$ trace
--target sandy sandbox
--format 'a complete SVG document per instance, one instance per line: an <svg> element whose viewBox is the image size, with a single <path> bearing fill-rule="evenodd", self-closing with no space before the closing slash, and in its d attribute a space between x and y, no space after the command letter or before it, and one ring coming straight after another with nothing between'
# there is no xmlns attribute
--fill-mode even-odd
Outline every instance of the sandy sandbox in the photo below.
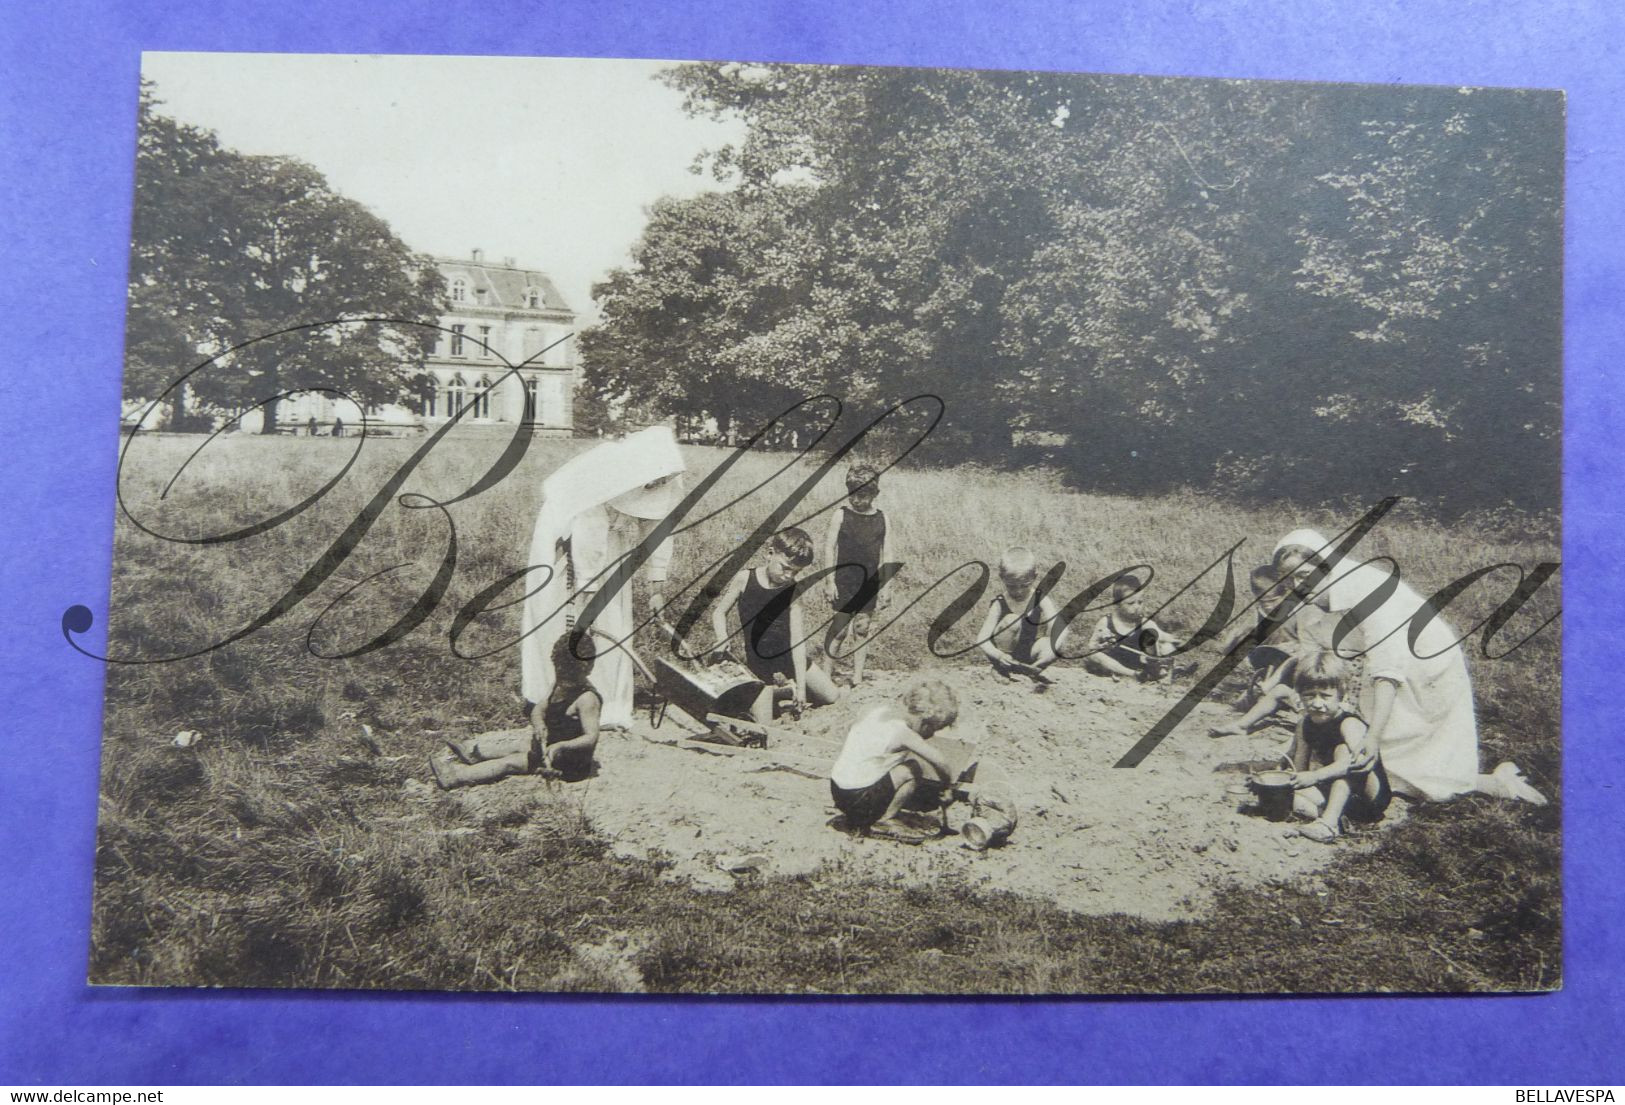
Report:
<svg viewBox="0 0 1625 1105"><path fill-rule="evenodd" d="M704 890L723 891L754 875L721 871L717 859L761 853L763 874L827 874L897 884L949 881L975 890L1004 890L1047 898L1066 910L1098 914L1122 912L1160 920L1200 915L1219 886L1279 881L1312 874L1347 849L1370 846L1371 831L1325 846L1297 836L1295 828L1251 815L1252 799L1234 792L1244 775L1214 771L1219 764L1280 756L1290 732L1277 726L1246 737L1209 738L1208 727L1235 717L1222 703L1203 703L1135 770L1112 766L1176 701L1185 689L1097 679L1075 669L1058 671L1056 685L1041 689L1024 680L1006 681L980 665L953 673L962 715L956 734L978 741L982 761L1004 769L1020 811L1020 823L1006 845L976 853L955 834L917 846L851 835L837 828L826 775L849 725L863 710L896 697L908 677L881 671L838 703L781 726L767 750L706 749L688 740L696 731L673 712L657 731L644 713L632 731L606 733L599 746L600 771L591 780L563 785L525 776L452 792L473 814L489 813L545 790L574 804L620 855L664 858L668 875ZM957 827L970 813L955 807L949 823Z"/></svg>

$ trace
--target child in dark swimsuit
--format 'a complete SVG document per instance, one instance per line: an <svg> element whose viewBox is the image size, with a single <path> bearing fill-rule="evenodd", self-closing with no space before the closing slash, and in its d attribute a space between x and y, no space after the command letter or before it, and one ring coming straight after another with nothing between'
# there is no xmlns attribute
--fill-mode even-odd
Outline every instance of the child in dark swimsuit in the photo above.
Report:
<svg viewBox="0 0 1625 1105"><path fill-rule="evenodd" d="M886 515L873 505L880 489L875 467L862 463L849 468L845 480L850 505L841 505L832 517L825 541L825 558L832 571L825 587L834 612L824 646L833 673L837 659L851 656L851 682L855 687L863 681L871 618L877 607L884 606L882 566L892 563Z"/></svg>
<svg viewBox="0 0 1625 1105"><path fill-rule="evenodd" d="M493 782L514 774L538 774L574 781L591 775L599 732L599 715L603 699L588 680L597 654L593 637L577 630L560 637L550 653L556 681L545 705L531 708L531 734L500 734L467 741L447 741L456 762L430 758L431 772L442 789Z"/></svg>
<svg viewBox="0 0 1625 1105"><path fill-rule="evenodd" d="M592 636L571 633L556 643L552 654L556 683L544 708L532 711L532 737L527 766L533 772L546 768L558 772L567 782L582 779L591 774L599 735L599 717L603 698L588 680L597 654Z"/></svg>
<svg viewBox="0 0 1625 1105"><path fill-rule="evenodd" d="M980 632L981 649L997 672L1007 678L1014 672L1037 677L1058 658L1056 641L1052 641L1059 611L1048 595L1035 595L1038 572L1033 553L1025 547L1014 547L1006 550L1000 560L998 568L1003 590L992 601Z"/></svg>
<svg viewBox="0 0 1625 1105"><path fill-rule="evenodd" d="M1352 771L1353 749L1364 745L1368 724L1345 704L1352 680L1350 666L1331 651L1319 651L1298 660L1294 684L1304 708L1291 751L1295 787L1301 792L1299 804L1318 809L1318 817L1300 830L1303 836L1321 843L1332 843L1342 832L1344 816L1357 821L1381 820L1391 799L1391 788L1379 754L1369 770Z"/></svg>
<svg viewBox="0 0 1625 1105"><path fill-rule="evenodd" d="M761 566L737 574L712 609L713 634L719 645L728 639L727 614L731 607L736 613L743 638L743 657L746 667L766 685L751 707L751 720L761 723L772 721L781 686L790 689L790 707L801 705L820 706L835 702L840 693L822 668L807 663L801 605L796 590L796 577L814 561L812 538L799 528L790 527L776 533L768 542Z"/></svg>
<svg viewBox="0 0 1625 1105"><path fill-rule="evenodd" d="M1168 659L1181 644L1152 620L1144 617L1143 582L1135 575L1124 575L1112 585L1113 606L1096 625L1084 661L1085 669L1093 674L1114 677L1127 676L1145 682L1158 682L1172 672L1172 661Z"/></svg>

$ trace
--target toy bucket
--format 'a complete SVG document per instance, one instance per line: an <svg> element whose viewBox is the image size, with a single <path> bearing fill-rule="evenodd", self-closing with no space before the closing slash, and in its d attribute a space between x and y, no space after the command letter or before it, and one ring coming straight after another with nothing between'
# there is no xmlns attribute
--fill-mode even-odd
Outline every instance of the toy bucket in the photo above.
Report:
<svg viewBox="0 0 1625 1105"><path fill-rule="evenodd" d="M1249 778L1248 785L1257 797L1259 810L1267 820L1280 822L1288 820L1293 810L1294 789L1292 773L1280 770L1261 771Z"/></svg>
<svg viewBox="0 0 1625 1105"><path fill-rule="evenodd" d="M977 851L982 851L999 844L1008 838L1013 826L1010 821L996 816L988 817L975 817L965 822L960 831L962 839L968 846Z"/></svg>

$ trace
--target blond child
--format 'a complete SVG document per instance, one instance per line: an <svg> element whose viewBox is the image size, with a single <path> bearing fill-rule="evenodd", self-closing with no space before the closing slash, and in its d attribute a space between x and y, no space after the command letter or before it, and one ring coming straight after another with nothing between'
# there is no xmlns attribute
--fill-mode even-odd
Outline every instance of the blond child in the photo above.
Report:
<svg viewBox="0 0 1625 1105"><path fill-rule="evenodd" d="M1352 770L1353 750L1364 746L1368 726L1346 702L1352 678L1350 666L1330 651L1318 651L1298 660L1293 684L1303 710L1291 749L1294 788L1300 791L1296 805L1317 811L1317 817L1299 831L1303 836L1321 843L1331 843L1340 835L1344 816L1361 821L1380 821L1392 797L1387 776L1379 754L1368 769Z"/></svg>
<svg viewBox="0 0 1625 1105"><path fill-rule="evenodd" d="M895 818L923 780L948 785L955 782L948 759L929 744L933 736L958 720L958 702L953 690L940 680L928 679L915 683L893 704L872 708L853 724L830 774L832 799L849 827L867 832L872 827L908 836L913 830L895 823Z"/></svg>
<svg viewBox="0 0 1625 1105"><path fill-rule="evenodd" d="M882 588L881 566L892 563L889 527L885 513L874 506L880 490L878 471L870 464L854 464L847 472L845 479L849 502L839 507L831 519L824 543L825 562L833 568L827 581L826 590L833 614L823 648L834 672L837 657L851 656L851 685L856 686L863 682L872 615L889 601Z"/></svg>
<svg viewBox="0 0 1625 1105"><path fill-rule="evenodd" d="M1155 682L1169 675L1172 664L1167 658L1175 652L1181 642L1144 615L1144 584L1136 575L1128 574L1116 580L1111 589L1113 605L1097 624L1091 636L1088 652L1083 657L1085 669L1093 674L1114 677L1131 677L1143 682Z"/></svg>
<svg viewBox="0 0 1625 1105"><path fill-rule="evenodd" d="M998 673L1006 678L1018 673L1047 681L1041 673L1058 659L1056 644L1050 639L1060 613L1051 598L1034 593L1039 572L1031 549L1019 546L1006 549L997 566L1002 590L991 602L979 635L981 650Z"/></svg>
<svg viewBox="0 0 1625 1105"><path fill-rule="evenodd" d="M816 707L835 702L840 693L823 669L807 662L802 608L795 580L815 560L811 537L798 527L788 527L770 537L759 565L736 574L712 610L712 628L716 642L727 640L727 612L734 610L743 636L743 658L745 665L765 686L750 707L751 720L761 724L771 722L781 699L792 709L804 704Z"/></svg>

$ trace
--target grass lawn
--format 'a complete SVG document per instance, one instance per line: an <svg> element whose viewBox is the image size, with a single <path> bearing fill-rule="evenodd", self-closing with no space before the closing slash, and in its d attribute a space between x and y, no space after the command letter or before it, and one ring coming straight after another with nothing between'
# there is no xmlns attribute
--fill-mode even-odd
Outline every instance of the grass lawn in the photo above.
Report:
<svg viewBox="0 0 1625 1105"><path fill-rule="evenodd" d="M448 507L387 505L357 548L310 596L262 629L186 660L109 666L91 980L112 984L564 990L1037 993L1543 989L1561 983L1560 636L1555 623L1500 660L1468 641L1485 767L1513 758L1553 803L1544 809L1477 798L1417 809L1370 851L1348 853L1319 878L1223 893L1207 916L1181 923L1070 914L1041 899L862 881L843 874L744 878L731 894L702 894L662 877L663 857L618 858L568 800L534 800L473 820L454 801L419 790L438 733L468 733L518 724L517 607L494 608L467 628L455 653L447 636L457 609L523 562L544 474L589 442L541 441L496 488ZM202 438L138 438L120 489L141 525L118 518L108 652L116 658L161 658L202 650L251 624L306 573L419 442L373 440L330 492L283 524L235 542L182 544L268 519L313 493L341 470L356 440L230 436L211 445L166 486ZM1004 545L1028 544L1042 563L1066 561L1059 601L1119 567L1153 565L1152 606L1178 591L1239 540L1238 573L1267 557L1277 536L1304 524L1335 533L1364 509L1245 508L1193 494L1134 500L1071 492L1049 475L959 468L889 472L879 501L892 523L904 602L922 595L873 646L875 667L918 670L943 663L925 648L928 627L970 580L969 561L995 562ZM1482 565L1558 560L1550 519L1435 524L1400 509L1360 545L1364 555L1390 555L1424 595ZM679 540L673 581L702 580L814 466L775 454L745 457L723 480ZM501 449L500 440L468 439L432 453L402 488L445 501L467 489ZM388 648L357 651L408 613L455 541L455 574L441 604ZM1460 628L1480 622L1513 589L1511 573L1497 573L1459 598L1448 613ZM1223 577L1209 572L1158 618L1189 630L1205 621ZM1498 653L1559 611L1559 580L1554 578L1496 638ZM841 492L837 470L791 513L821 542L827 507ZM970 644L981 604L943 636L939 652ZM691 471L709 471L725 453L691 448ZM172 743L181 729L204 734L191 748Z"/></svg>

